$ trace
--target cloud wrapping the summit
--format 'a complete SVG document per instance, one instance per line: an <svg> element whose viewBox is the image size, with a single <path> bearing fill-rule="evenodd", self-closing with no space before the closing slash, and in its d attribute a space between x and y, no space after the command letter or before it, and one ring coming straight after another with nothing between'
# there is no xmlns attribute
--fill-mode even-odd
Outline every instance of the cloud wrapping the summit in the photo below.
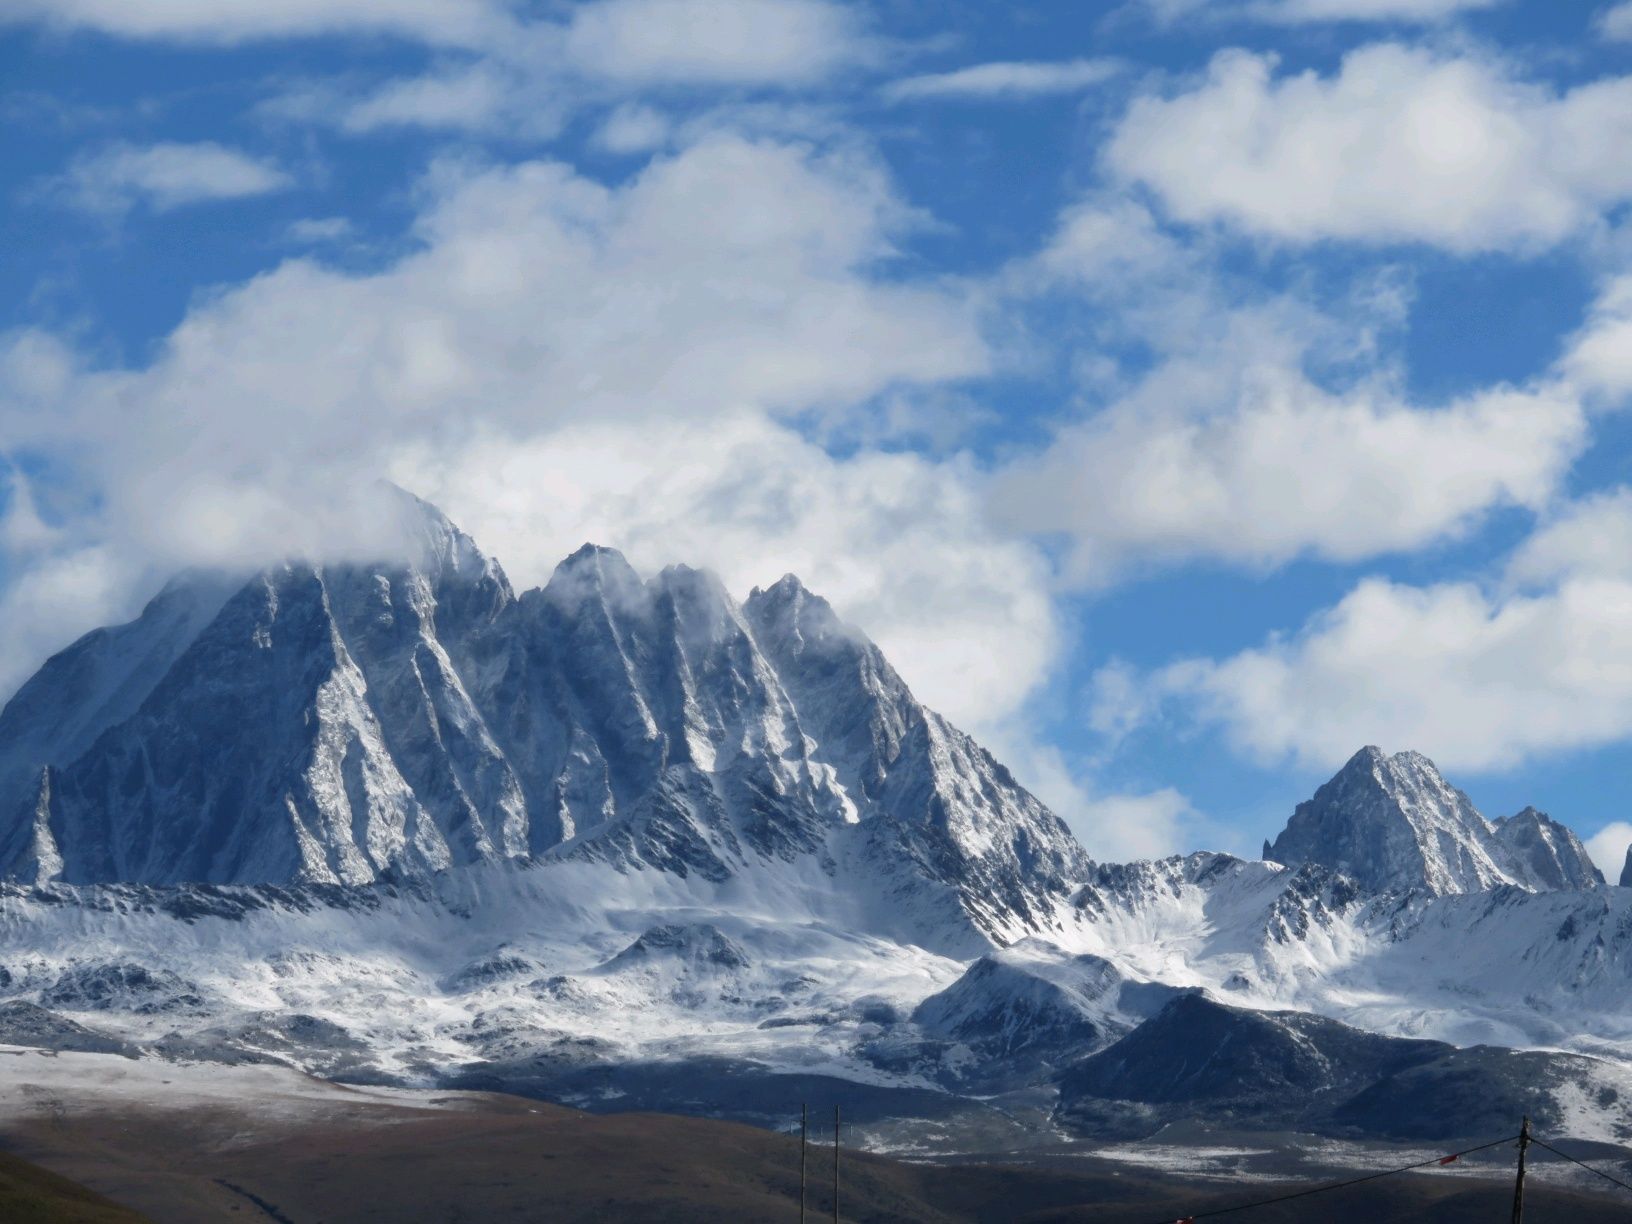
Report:
<svg viewBox="0 0 1632 1224"><path fill-rule="evenodd" d="M968 301L933 281L873 277L893 256L892 233L914 222L875 163L849 153L718 134L661 159L613 190L547 161L500 168L446 164L427 181L417 249L378 272L355 274L301 258L195 306L146 366L100 369L64 341L39 332L13 336L0 358L0 447L47 455L86 492L58 548L26 558L10 596L2 680L18 681L48 648L115 615L166 570L190 564L258 565L288 554L349 557L377 544L359 525L356 493L384 471L440 503L525 583L541 583L557 560L587 539L622 548L649 572L677 560L719 569L738 596L792 569L878 639L926 700L969 726L1000 722L1036 687L1061 645L1042 553L985 523L976 472L958 461L864 450L839 459L783 421L839 418L875 396L981 373L990 359Z"/></svg>

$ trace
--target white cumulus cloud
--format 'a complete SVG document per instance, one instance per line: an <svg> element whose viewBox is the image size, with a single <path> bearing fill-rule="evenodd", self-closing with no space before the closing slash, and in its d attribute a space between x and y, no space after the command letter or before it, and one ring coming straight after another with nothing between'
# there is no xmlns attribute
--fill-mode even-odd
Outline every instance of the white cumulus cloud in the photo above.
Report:
<svg viewBox="0 0 1632 1224"><path fill-rule="evenodd" d="M1201 722L1219 727L1238 749L1266 763L1289 759L1311 767L1334 768L1365 743L1408 744L1451 770L1505 770L1547 753L1604 745L1632 736L1632 582L1583 575L1540 594L1494 596L1467 582L1417 587L1376 578L1364 580L1342 600L1292 633L1221 660L1193 659L1171 664L1148 678L1149 688L1137 690L1142 702L1177 701Z"/></svg>
<svg viewBox="0 0 1632 1224"><path fill-rule="evenodd" d="M647 570L679 560L717 567L740 595L793 569L880 640L924 698L969 724L1002 720L1046 674L1059 646L1048 567L1040 551L989 526L972 464L856 447L835 458L798 428L904 389L941 386L987 370L990 358L962 291L892 269L894 234L917 221L876 164L856 154L714 132L609 189L557 163L440 167L426 185L414 250L382 269L358 273L299 258L198 303L144 364L99 368L61 338L25 331L0 346L0 454L27 453L52 462L62 496L81 495L49 549L11 550L0 686L20 679L49 648L105 619L176 565L261 562L289 551L342 556L360 549L351 494L385 473L440 501L525 582L540 581L554 562L586 538L625 548ZM96 556L104 587L86 596L79 559Z"/></svg>
<svg viewBox="0 0 1632 1224"><path fill-rule="evenodd" d="M1431 243L1458 252L1543 248L1590 227L1606 209L1632 199L1632 78L1610 77L1563 92L1521 79L1502 62L1385 42L1353 50L1331 76L1308 71L1280 75L1275 57L1235 49L1216 55L1203 82L1167 97L1146 96L1132 103L1105 150L1105 166L1120 179L1154 191L1171 217L1190 223L1222 223L1289 242Z"/></svg>
<svg viewBox="0 0 1632 1224"><path fill-rule="evenodd" d="M1585 839L1585 844L1590 856L1611 885L1618 883L1627 860L1628 847L1632 845L1632 823L1616 821L1606 825L1591 837Z"/></svg>
<svg viewBox="0 0 1632 1224"><path fill-rule="evenodd" d="M1415 549L1469 532L1497 507L1543 508L1588 442L1588 419L1573 384L1551 373L1526 386L1492 385L1440 403L1413 402L1376 336L1396 324L1406 307L1386 282L1335 312L1296 296L1232 282L1203 243L1179 241L1140 206L1124 199L1096 199L1069 210L1051 244L1014 274L1017 293L1036 292L1057 316L1071 303L1087 303L1098 361L1081 370L1088 410L1057 427L1048 446L1014 456L993 480L994 508L1014 528L1063 539L1073 579L1100 586L1139 571L1204 558L1265 570L1306 555L1345 563ZM1108 355L1130 342L1149 359L1125 369Z"/></svg>
<svg viewBox="0 0 1632 1224"><path fill-rule="evenodd" d="M1563 370L1587 392L1611 407L1623 404L1632 393L1632 276L1622 275L1611 280L1601 291L1583 328L1575 335L1561 363Z"/></svg>
<svg viewBox="0 0 1632 1224"><path fill-rule="evenodd" d="M1518 548L1508 562L1506 574L1510 582L1524 587L1542 587L1580 574L1632 582L1632 489L1622 487L1603 491L1567 505L1541 524Z"/></svg>
<svg viewBox="0 0 1632 1224"><path fill-rule="evenodd" d="M392 469L397 478L444 507L527 584L541 583L561 558L587 540L619 547L646 574L681 560L715 569L739 597L791 571L877 640L922 699L966 727L993 728L1019 707L1045 674L1061 646L1046 560L1036 547L998 532L986 519L972 474L963 464L906 453L861 452L842 459L760 414L740 413L700 420L660 420L637 425L583 421L525 440L501 434L472 441L452 460L430 448L402 452Z"/></svg>
<svg viewBox="0 0 1632 1224"><path fill-rule="evenodd" d="M1144 400L1063 430L1046 452L1008 468L998 486L1009 517L1035 530L1072 533L1078 573L1093 581L1113 577L1124 569L1204 556L1266 569L1306 554L1343 562L1417 548L1464 531L1493 507L1505 504L1537 508L1549 497L1585 441L1585 419L1572 396L1556 390L1493 390L1438 408L1416 408L1386 393L1329 394L1294 372L1267 369L1247 372L1228 409L1209 415L1158 415L1146 410Z"/></svg>
<svg viewBox="0 0 1632 1224"><path fill-rule="evenodd" d="M648 106L634 103L624 103L607 115L595 133L594 140L598 146L612 153L626 155L649 152L664 147L671 135L674 126L662 113Z"/></svg>

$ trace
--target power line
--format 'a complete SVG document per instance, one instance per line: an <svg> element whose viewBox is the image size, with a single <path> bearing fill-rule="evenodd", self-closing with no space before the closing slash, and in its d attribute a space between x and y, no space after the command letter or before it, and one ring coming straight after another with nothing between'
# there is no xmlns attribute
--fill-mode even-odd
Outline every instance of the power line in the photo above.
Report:
<svg viewBox="0 0 1632 1224"><path fill-rule="evenodd" d="M1167 1217L1152 1224L1176 1224L1251 1210L1323 1193L1426 1167L1448 1164L1464 1156L1514 1142L1519 1138L1516 1134L1443 1156L1342 1181L1330 1183L1268 1198L1216 1209L1193 1212L1177 1218Z"/></svg>
<svg viewBox="0 0 1632 1224"><path fill-rule="evenodd" d="M1624 1189L1632 1190L1632 1185L1598 1169L1578 1159L1563 1152L1544 1141L1533 1136L1531 1141L1558 1156L1575 1164Z"/></svg>

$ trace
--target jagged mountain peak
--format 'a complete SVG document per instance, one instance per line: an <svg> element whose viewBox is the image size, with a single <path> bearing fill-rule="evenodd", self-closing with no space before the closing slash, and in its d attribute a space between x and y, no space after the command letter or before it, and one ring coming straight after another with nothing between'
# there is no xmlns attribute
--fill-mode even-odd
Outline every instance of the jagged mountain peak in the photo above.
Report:
<svg viewBox="0 0 1632 1224"><path fill-rule="evenodd" d="M1592 860L1586 848L1573 831L1531 805L1514 815L1498 819L1495 823L1496 836L1510 851L1527 874L1530 882L1544 889L1574 889L1600 887L1605 883L1603 874Z"/></svg>
<svg viewBox="0 0 1632 1224"><path fill-rule="evenodd" d="M381 482L381 487L405 546L403 560L411 566L422 569L436 581L458 580L471 584L491 583L508 600L515 596L507 576L497 561L484 553L470 536L458 527L440 508L391 482Z"/></svg>
<svg viewBox="0 0 1632 1224"><path fill-rule="evenodd" d="M1310 800L1297 806L1285 830L1268 847L1268 857L1294 866L1311 861L1344 873L1369 889L1424 888L1434 893L1475 891L1507 879L1484 844L1491 840L1491 828L1464 795L1447 784L1429 759L1411 751L1389 756L1372 744L1358 751Z"/></svg>
<svg viewBox="0 0 1632 1224"><path fill-rule="evenodd" d="M645 582L621 552L613 548L586 542L557 565L541 593L546 601L560 608L573 608L591 601L612 601L622 611L644 610L649 602Z"/></svg>
<svg viewBox="0 0 1632 1224"><path fill-rule="evenodd" d="M767 588L754 587L744 605L744 613L765 635L775 637L792 657L796 658L813 648L824 654L838 653L852 655L858 664L886 678L885 683L899 686L901 682L876 646L858 629L842 619L827 599L809 590L798 577L789 573Z"/></svg>
<svg viewBox="0 0 1632 1224"><path fill-rule="evenodd" d="M828 601L810 590L797 575L789 572L766 588L754 587L747 602L763 609L768 613L801 618L811 615L823 621L837 621L837 617Z"/></svg>
<svg viewBox="0 0 1632 1224"><path fill-rule="evenodd" d="M1343 873L1370 890L1419 889L1436 894L1476 892L1508 883L1532 890L1592 887L1599 879L1578 839L1561 825L1537 813L1495 825L1485 819L1464 793L1449 784L1429 757L1411 750L1390 755L1369 745L1353 756L1308 802L1298 805L1281 836L1265 845L1265 857L1292 865L1313 862Z"/></svg>
<svg viewBox="0 0 1632 1224"><path fill-rule="evenodd" d="M739 606L713 572L675 564L646 581L617 550L587 544L560 563L545 588L514 597L501 568L434 506L394 488L385 496L419 560L275 564L184 618L161 599L130 629L93 637L92 670L141 678L122 700L80 709L108 685L36 684L42 709L8 709L0 719L60 728L91 724L95 735L0 738L0 875L81 883L365 883L526 856L594 862L716 884L769 869L834 877L843 900L925 944L1014 937L1045 928L1086 858L1062 824L969 739L919 704L876 647L790 576Z"/></svg>
<svg viewBox="0 0 1632 1224"><path fill-rule="evenodd" d="M1423 753L1408 749L1391 754L1374 745L1367 745L1357 752L1338 772L1336 778L1366 778L1385 788L1396 791L1422 785L1450 789L1435 763Z"/></svg>

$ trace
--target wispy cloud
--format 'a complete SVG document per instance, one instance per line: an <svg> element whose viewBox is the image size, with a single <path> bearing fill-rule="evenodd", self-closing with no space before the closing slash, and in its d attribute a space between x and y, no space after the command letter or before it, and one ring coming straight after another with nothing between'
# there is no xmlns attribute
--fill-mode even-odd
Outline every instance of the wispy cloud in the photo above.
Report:
<svg viewBox="0 0 1632 1224"><path fill-rule="evenodd" d="M602 0L576 10L565 31L565 57L585 73L609 80L639 84L751 84L765 86L801 85L822 79L841 67L869 57L871 47L853 9L824 0Z"/></svg>
<svg viewBox="0 0 1632 1224"><path fill-rule="evenodd" d="M893 82L885 88L885 97L894 102L957 98L980 99L1026 98L1044 95L1074 92L1099 85L1119 74L1122 66L1114 59L1088 58L1054 62L990 62L943 73L918 75Z"/></svg>
<svg viewBox="0 0 1632 1224"><path fill-rule="evenodd" d="M163 142L144 146L120 142L76 157L63 174L45 182L44 192L82 211L119 215L139 203L161 212L187 205L252 197L288 188L293 180L273 163L212 142L188 143Z"/></svg>
<svg viewBox="0 0 1632 1224"><path fill-rule="evenodd" d="M258 40L337 34L390 35L441 45L469 45L490 40L509 24L504 5L493 0L280 0L276 3L257 3L235 0L0 0L0 24L36 24L67 31L88 30L123 38L231 45Z"/></svg>
<svg viewBox="0 0 1632 1224"><path fill-rule="evenodd" d="M1632 0L1627 0L1601 12L1595 22L1595 26L1600 36L1610 41L1625 42L1632 42Z"/></svg>
<svg viewBox="0 0 1632 1224"><path fill-rule="evenodd" d="M1145 8L1162 24L1208 20L1215 22L1249 21L1273 25L1357 24L1435 25L1450 21L1465 13L1492 8L1508 0L1145 0Z"/></svg>
<svg viewBox="0 0 1632 1224"><path fill-rule="evenodd" d="M285 233L289 241L300 244L314 245L341 242L355 235L355 226L348 218L340 216L329 216L316 218L305 218L294 221L287 226Z"/></svg>

